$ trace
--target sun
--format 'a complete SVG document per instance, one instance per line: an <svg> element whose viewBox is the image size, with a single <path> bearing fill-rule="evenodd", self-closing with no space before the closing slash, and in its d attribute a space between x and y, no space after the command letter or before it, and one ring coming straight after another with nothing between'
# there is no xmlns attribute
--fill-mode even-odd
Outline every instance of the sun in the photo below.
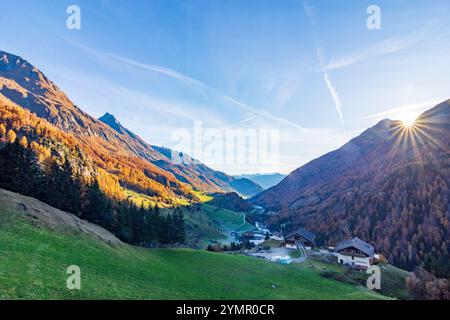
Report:
<svg viewBox="0 0 450 320"><path fill-rule="evenodd" d="M417 118L417 115L413 113L409 112L404 112L406 113L402 113L398 114L396 118L402 122L405 127L409 128L413 126L414 126L415 122Z"/></svg>

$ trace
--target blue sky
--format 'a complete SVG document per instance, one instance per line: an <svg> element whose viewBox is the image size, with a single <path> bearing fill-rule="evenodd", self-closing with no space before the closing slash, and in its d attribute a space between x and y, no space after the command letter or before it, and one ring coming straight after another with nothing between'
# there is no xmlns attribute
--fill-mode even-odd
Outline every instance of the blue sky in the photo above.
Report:
<svg viewBox="0 0 450 320"><path fill-rule="evenodd" d="M366 128L385 118L397 119L410 118L440 101L450 97L450 4L447 0L331 1L246 0L138 1L70 1L30 0L8 1L0 0L1 13L0 24L0 49L22 56L41 70L70 96L76 104L97 118L106 112L112 113L126 126L152 144L180 148L172 136L174 131L181 128L192 130L195 121L202 121L204 128L242 128L278 130L280 135L279 160L275 165L218 163L206 158L201 160L215 168L231 174L280 171L286 173L327 152L339 147ZM366 27L367 7L373 3L381 8L381 30L370 30ZM67 8L72 3L81 8L81 30L66 29Z"/></svg>

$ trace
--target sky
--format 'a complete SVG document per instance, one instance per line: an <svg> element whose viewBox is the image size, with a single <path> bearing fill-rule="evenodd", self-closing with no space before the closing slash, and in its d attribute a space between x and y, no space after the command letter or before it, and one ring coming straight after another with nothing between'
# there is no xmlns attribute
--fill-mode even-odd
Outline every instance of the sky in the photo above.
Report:
<svg viewBox="0 0 450 320"><path fill-rule="evenodd" d="M363 131L385 118L410 121L425 110L450 97L450 2L446 0L331 1L275 0L154 0L140 1L98 0L68 1L0 0L0 49L20 56L40 69L65 92L75 104L97 118L107 112L113 114L125 126L153 145L165 146L189 153L213 168L231 174L280 172L287 173L319 156L338 148ZM80 29L69 29L66 22L73 15L66 10L71 4L80 8ZM367 20L374 16L367 8L375 4L380 10L380 29L368 29Z"/></svg>

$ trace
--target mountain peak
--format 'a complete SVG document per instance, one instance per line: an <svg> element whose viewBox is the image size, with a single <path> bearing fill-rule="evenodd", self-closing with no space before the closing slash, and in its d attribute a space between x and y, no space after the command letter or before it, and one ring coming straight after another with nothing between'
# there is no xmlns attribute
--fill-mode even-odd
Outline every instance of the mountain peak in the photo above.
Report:
<svg viewBox="0 0 450 320"><path fill-rule="evenodd" d="M135 134L129 130L120 123L114 115L108 112L106 112L103 116L98 119L100 121L104 123L120 134L123 135L127 135L135 139L141 139Z"/></svg>
<svg viewBox="0 0 450 320"><path fill-rule="evenodd" d="M383 127L388 127L393 124L394 120L389 119L385 118L387 119L380 120L376 125L376 126Z"/></svg>
<svg viewBox="0 0 450 320"><path fill-rule="evenodd" d="M13 80L22 87L34 94L45 96L49 96L51 95L54 97L58 96L59 102L67 102L68 98L50 81L46 77L41 71L36 68L26 60L19 56L0 50L0 77L1 77ZM36 110L32 110L37 114Z"/></svg>
<svg viewBox="0 0 450 320"><path fill-rule="evenodd" d="M119 133L122 134L126 133L126 130L115 117L115 116L108 112L106 112L103 116L98 119L100 121L106 124Z"/></svg>
<svg viewBox="0 0 450 320"><path fill-rule="evenodd" d="M14 69L17 69L17 67L23 67L21 68L31 67L31 65L25 60L19 56L3 51L0 50L0 71L10 71Z"/></svg>
<svg viewBox="0 0 450 320"><path fill-rule="evenodd" d="M117 122L118 122L118 121L113 114L112 114L108 112L107 111L104 115L99 118L99 120L111 120Z"/></svg>

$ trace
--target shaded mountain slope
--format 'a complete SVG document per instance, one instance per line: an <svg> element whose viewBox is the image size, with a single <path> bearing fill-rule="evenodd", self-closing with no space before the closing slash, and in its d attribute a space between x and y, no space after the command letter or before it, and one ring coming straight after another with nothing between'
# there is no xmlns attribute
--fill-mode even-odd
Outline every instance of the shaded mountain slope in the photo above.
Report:
<svg viewBox="0 0 450 320"><path fill-rule="evenodd" d="M272 219L272 224L277 225L283 224L296 226L303 225L318 233L319 242L333 244L340 240L352 236L357 236L370 242L393 262L400 266L409 268L424 263L440 272L448 273L448 253L450 245L449 219L450 141L450 101L446 101L419 116L413 127L408 128L398 121L383 120L339 149L314 160L294 171L280 183L256 196L252 201L271 210L278 211L279 215Z"/></svg>

